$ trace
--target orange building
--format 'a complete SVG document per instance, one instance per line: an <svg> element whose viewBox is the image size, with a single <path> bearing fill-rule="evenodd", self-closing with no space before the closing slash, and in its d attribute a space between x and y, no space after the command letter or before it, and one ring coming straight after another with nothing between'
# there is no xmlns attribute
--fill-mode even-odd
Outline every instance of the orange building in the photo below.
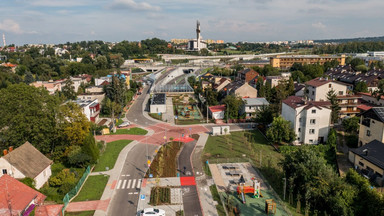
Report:
<svg viewBox="0 0 384 216"><path fill-rule="evenodd" d="M294 63L307 64L317 64L315 63L323 64L326 62L333 61L331 60L336 60L338 61L340 65L345 65L345 55L337 56L325 56L309 55L307 56L281 56L271 57L270 60L270 64L272 67L279 68L290 68Z"/></svg>

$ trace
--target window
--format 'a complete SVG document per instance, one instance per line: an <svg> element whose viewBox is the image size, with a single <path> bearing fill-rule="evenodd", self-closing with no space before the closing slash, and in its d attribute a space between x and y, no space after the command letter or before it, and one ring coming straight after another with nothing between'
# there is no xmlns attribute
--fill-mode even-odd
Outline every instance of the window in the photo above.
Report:
<svg viewBox="0 0 384 216"><path fill-rule="evenodd" d="M316 110L314 108L311 112L313 113L311 114L315 114L316 112Z"/></svg>
<svg viewBox="0 0 384 216"><path fill-rule="evenodd" d="M298 132L301 132L301 128L298 128Z"/></svg>
<svg viewBox="0 0 384 216"><path fill-rule="evenodd" d="M309 134L314 134L315 133L315 129L309 129Z"/></svg>
<svg viewBox="0 0 384 216"><path fill-rule="evenodd" d="M313 139L311 139L310 138L309 143L313 143Z"/></svg>
<svg viewBox="0 0 384 216"><path fill-rule="evenodd" d="M367 130L366 135L367 136L371 136L370 130Z"/></svg>
<svg viewBox="0 0 384 216"><path fill-rule="evenodd" d="M7 169L3 169L2 172L3 174L7 174Z"/></svg>
<svg viewBox="0 0 384 216"><path fill-rule="evenodd" d="M360 162L359 161L359 165L363 167L364 167L364 163Z"/></svg>
<svg viewBox="0 0 384 216"><path fill-rule="evenodd" d="M314 93L316 92L312 91L312 95L316 94Z"/></svg>
<svg viewBox="0 0 384 216"><path fill-rule="evenodd" d="M314 119L310 119L310 124L315 124L316 122L316 120Z"/></svg>
<svg viewBox="0 0 384 216"><path fill-rule="evenodd" d="M339 91L339 95L343 95L343 91Z"/></svg>
<svg viewBox="0 0 384 216"><path fill-rule="evenodd" d="M299 118L299 122L303 121L302 120L302 118Z"/></svg>

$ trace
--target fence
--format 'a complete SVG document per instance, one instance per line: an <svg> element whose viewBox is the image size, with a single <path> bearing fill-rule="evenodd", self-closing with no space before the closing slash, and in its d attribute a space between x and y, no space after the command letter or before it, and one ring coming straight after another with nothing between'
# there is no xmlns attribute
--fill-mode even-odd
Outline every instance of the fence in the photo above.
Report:
<svg viewBox="0 0 384 216"><path fill-rule="evenodd" d="M91 171L91 167L89 166L88 166L85 171L83 175L75 187L64 196L63 201L64 205L62 209L62 215L64 215L65 209L71 200L71 199L77 195L86 179L87 179L87 177Z"/></svg>

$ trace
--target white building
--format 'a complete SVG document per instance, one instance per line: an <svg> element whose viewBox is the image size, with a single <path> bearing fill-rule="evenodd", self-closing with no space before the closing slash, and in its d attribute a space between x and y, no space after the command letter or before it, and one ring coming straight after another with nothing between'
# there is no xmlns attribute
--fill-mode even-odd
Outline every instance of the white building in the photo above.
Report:
<svg viewBox="0 0 384 216"><path fill-rule="evenodd" d="M196 51L200 51L202 49L207 48L207 44L202 38L200 34L200 23L198 20L197 23L196 32L197 38L189 41L188 44L188 50Z"/></svg>
<svg viewBox="0 0 384 216"><path fill-rule="evenodd" d="M75 101L74 102L79 105L82 110L82 111L89 121L93 122L97 122L99 118L100 109L100 105L98 101L98 99L90 100L86 100L78 99Z"/></svg>
<svg viewBox="0 0 384 216"><path fill-rule="evenodd" d="M0 177L5 174L17 179L22 179L28 177L35 181L35 186L38 190L46 183L51 175L51 165L53 162L44 155L28 142L27 142L14 150L10 148L8 154L6 149L5 151L6 155L0 158Z"/></svg>
<svg viewBox="0 0 384 216"><path fill-rule="evenodd" d="M269 106L269 102L264 98L243 98L242 100L245 102L244 107L243 105L241 113L246 113L246 119L249 119L253 117L256 111L258 111L262 109L263 107L268 106Z"/></svg>
<svg viewBox="0 0 384 216"><path fill-rule="evenodd" d="M326 101L310 101L306 102L301 97L291 96L284 100L283 99L282 108L282 117L286 120L290 121L291 125L295 132L297 137L296 141L293 142L296 144L315 144L324 143L328 137L328 133L330 128L331 116L330 102Z"/></svg>
<svg viewBox="0 0 384 216"><path fill-rule="evenodd" d="M320 77L306 82L306 95L310 101L326 101L327 99L327 94L330 90L334 90L337 96L347 95L347 92L352 89L349 88L353 85L351 85L325 78Z"/></svg>
<svg viewBox="0 0 384 216"><path fill-rule="evenodd" d="M150 109L150 113L165 113L166 111L166 97L165 93L157 93L159 94L154 94L151 99Z"/></svg>
<svg viewBox="0 0 384 216"><path fill-rule="evenodd" d="M224 114L226 109L225 105L215 105L217 106L213 106L209 107L209 114L212 118L213 119L220 119L218 120L224 119Z"/></svg>

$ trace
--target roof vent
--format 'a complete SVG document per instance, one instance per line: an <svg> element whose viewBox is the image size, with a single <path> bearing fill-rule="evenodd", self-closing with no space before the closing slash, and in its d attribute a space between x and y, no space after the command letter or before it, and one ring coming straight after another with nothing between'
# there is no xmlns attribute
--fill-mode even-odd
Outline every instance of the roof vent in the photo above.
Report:
<svg viewBox="0 0 384 216"><path fill-rule="evenodd" d="M369 152L368 149L365 149L361 152L365 153L365 157L366 155L367 157Z"/></svg>

